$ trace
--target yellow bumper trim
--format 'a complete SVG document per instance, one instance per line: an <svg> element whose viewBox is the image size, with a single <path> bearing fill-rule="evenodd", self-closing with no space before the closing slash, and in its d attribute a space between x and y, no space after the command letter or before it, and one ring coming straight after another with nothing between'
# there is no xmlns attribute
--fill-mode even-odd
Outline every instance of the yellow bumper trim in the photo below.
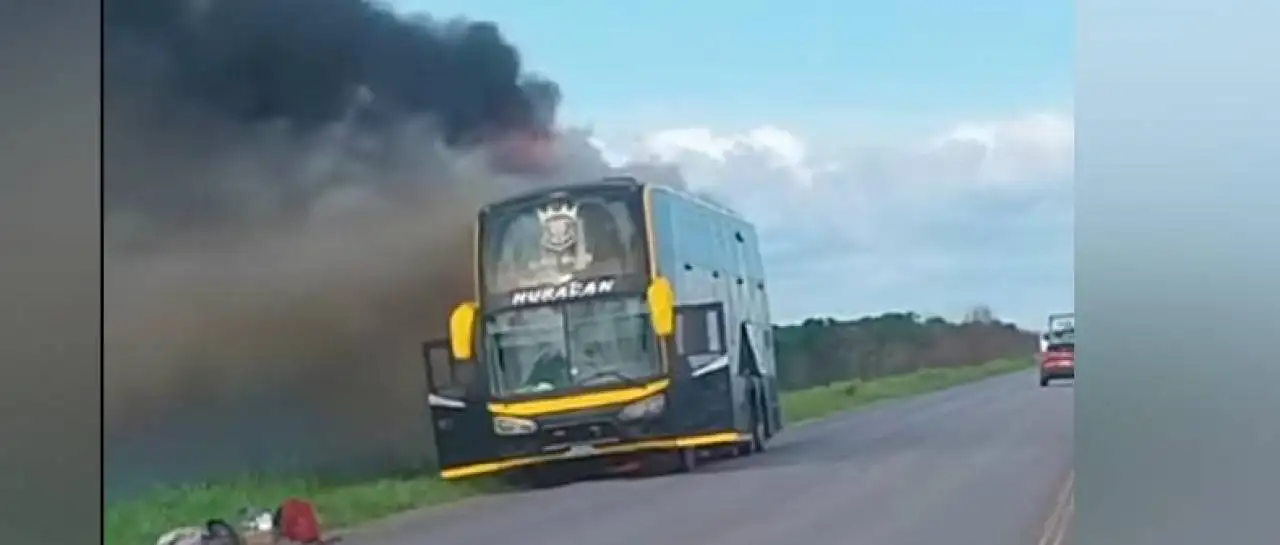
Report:
<svg viewBox="0 0 1280 545"><path fill-rule="evenodd" d="M590 457L594 457L648 450L672 449L732 444L749 441L750 435L736 432L720 432L710 434L639 441L598 447ZM443 479L457 479L542 463L571 458L566 452L507 459L442 469L440 474Z"/></svg>
<svg viewBox="0 0 1280 545"><path fill-rule="evenodd" d="M555 398L506 403L489 403L488 408L495 415L526 417L593 408L636 401L665 390L670 385L670 379L662 379L657 381L640 386Z"/></svg>

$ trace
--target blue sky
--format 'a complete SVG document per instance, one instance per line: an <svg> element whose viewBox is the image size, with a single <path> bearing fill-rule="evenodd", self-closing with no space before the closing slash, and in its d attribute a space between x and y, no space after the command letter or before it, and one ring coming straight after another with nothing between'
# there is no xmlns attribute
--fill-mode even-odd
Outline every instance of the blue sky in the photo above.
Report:
<svg viewBox="0 0 1280 545"><path fill-rule="evenodd" d="M657 0L626 5L584 0L521 2L506 0L403 0L395 6L442 16L459 15L496 21L525 54L530 68L547 73L565 86L571 112L601 117L621 108L652 107L656 101L671 101L715 115L741 116L729 108L752 107L785 110L861 109L944 116L968 115L1067 103L1071 100L1074 40L1074 1L984 0L980 3L931 0L896 0L892 2L817 0L785 2L755 0L688 2Z"/></svg>
<svg viewBox="0 0 1280 545"><path fill-rule="evenodd" d="M759 223L770 246L770 271L781 294L774 297L776 317L786 321L816 314L853 315L900 308L956 316L969 304L988 303L1001 315L1036 326L1045 314L1072 306L1074 1L985 0L979 3L932 0L688 3L660 0L624 5L596 1L404 0L393 4L400 10L495 21L524 54L527 66L560 82L566 97L562 122L593 127L602 147L621 157L657 157L683 165L691 184L722 194ZM793 210L810 207L811 212L788 219L777 203L789 203ZM811 293L816 281L833 291Z"/></svg>

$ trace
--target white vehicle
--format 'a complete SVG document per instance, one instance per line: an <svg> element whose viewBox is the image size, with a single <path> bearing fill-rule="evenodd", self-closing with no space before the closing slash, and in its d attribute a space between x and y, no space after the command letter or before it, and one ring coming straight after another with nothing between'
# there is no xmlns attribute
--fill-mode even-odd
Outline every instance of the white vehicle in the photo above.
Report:
<svg viewBox="0 0 1280 545"><path fill-rule="evenodd" d="M1074 335L1074 326L1075 322L1074 313L1060 313L1058 314L1051 314L1048 319L1048 327L1040 339L1040 352L1046 352L1051 339L1070 335L1073 339Z"/></svg>

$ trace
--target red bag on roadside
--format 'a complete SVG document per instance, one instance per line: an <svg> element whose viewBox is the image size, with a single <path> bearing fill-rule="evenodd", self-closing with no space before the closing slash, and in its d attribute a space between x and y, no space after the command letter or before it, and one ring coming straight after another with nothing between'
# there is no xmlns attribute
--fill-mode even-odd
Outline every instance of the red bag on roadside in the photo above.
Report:
<svg viewBox="0 0 1280 545"><path fill-rule="evenodd" d="M282 503L278 512L278 520L276 527L280 537L295 542L308 544L321 542L321 533L320 524L313 505L308 501L295 498L291 498Z"/></svg>

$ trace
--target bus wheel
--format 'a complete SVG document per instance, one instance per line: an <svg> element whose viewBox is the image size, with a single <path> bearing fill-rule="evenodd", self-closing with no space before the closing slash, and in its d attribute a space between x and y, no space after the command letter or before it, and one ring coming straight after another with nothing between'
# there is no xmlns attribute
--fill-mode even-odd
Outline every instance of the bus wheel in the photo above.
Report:
<svg viewBox="0 0 1280 545"><path fill-rule="evenodd" d="M684 448L676 451L677 461L677 470L682 473L686 473L693 472L698 467L698 452L696 448Z"/></svg>
<svg viewBox="0 0 1280 545"><path fill-rule="evenodd" d="M752 428L750 442L750 451L755 453L766 451L767 431L766 427L767 423L765 419L759 416L759 410L752 412Z"/></svg>
<svg viewBox="0 0 1280 545"><path fill-rule="evenodd" d="M518 469L511 477L511 481L520 488L537 489L553 488L565 484L569 481L567 474L560 468L549 466L530 466Z"/></svg>

